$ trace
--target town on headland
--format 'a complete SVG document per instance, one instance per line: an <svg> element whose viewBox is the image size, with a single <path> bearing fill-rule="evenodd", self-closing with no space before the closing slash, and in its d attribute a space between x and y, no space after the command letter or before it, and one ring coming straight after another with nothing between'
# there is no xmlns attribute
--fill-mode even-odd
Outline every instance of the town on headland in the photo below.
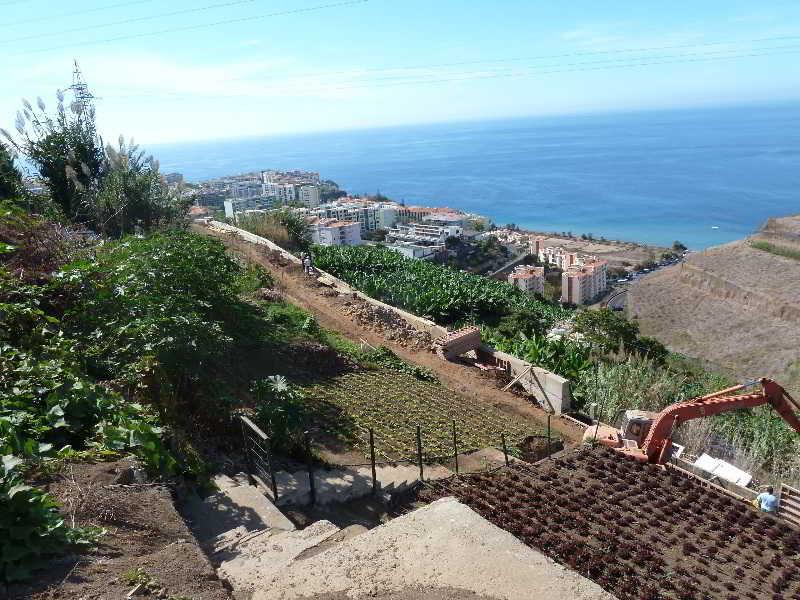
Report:
<svg viewBox="0 0 800 600"><path fill-rule="evenodd" d="M186 192L192 200L191 216L196 219L221 219L250 230L275 211L291 211L306 223L309 241L320 246L350 246L378 244L413 259L428 260L470 272L506 281L526 292L569 305L591 305L619 295L621 299L609 305L613 308L622 308L620 289L641 275L680 261L687 249L678 240L669 248L606 239L589 234L574 235L570 232L538 232L521 229L513 224L499 226L486 216L448 207L407 205L379 194L354 197L330 180L322 179L317 172L301 170L265 170L208 180L195 184L186 184ZM166 176L172 183L184 181L180 174Z"/></svg>

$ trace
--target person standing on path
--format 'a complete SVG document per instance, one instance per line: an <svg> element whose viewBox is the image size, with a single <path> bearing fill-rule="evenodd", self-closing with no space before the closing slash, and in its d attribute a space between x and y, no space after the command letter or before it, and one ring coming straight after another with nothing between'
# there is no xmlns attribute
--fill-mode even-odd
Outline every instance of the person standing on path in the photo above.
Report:
<svg viewBox="0 0 800 600"><path fill-rule="evenodd" d="M765 492L758 495L754 501L754 505L763 512L772 513L776 513L778 506L778 498L773 494L774 490L772 486L768 486Z"/></svg>

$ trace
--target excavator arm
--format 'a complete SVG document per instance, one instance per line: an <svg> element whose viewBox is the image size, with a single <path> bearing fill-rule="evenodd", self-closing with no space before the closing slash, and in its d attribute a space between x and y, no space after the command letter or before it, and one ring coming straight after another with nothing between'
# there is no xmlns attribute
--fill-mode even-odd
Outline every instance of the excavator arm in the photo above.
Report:
<svg viewBox="0 0 800 600"><path fill-rule="evenodd" d="M793 429L800 434L800 420L794 410L800 410L800 405L777 383L769 379L760 379L762 390L749 394L731 396L727 395L745 389L748 385L739 385L719 392L667 407L655 418L648 434L641 448L641 457L652 463L663 464L669 459L672 443L672 435L677 426L688 420L712 416L733 410L770 404Z"/></svg>

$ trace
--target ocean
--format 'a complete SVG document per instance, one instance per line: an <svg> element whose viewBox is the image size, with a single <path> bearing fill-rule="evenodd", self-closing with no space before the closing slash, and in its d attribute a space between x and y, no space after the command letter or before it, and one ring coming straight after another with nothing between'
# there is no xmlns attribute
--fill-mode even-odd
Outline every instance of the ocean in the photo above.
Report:
<svg viewBox="0 0 800 600"><path fill-rule="evenodd" d="M408 204L447 206L487 215L499 225L510 223L538 231L554 231L666 245L679 240L696 250L742 238L757 229L768 217L800 212L800 104L775 105L551 117L427 125L159 145L148 148L161 162L162 172L180 172L191 181L271 168L315 170L351 193L380 193Z"/></svg>

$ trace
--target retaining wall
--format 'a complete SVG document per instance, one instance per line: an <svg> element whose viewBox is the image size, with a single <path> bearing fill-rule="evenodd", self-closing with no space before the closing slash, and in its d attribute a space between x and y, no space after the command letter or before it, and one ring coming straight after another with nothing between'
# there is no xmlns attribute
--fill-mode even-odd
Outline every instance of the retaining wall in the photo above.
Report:
<svg viewBox="0 0 800 600"><path fill-rule="evenodd" d="M571 407L571 397L569 381L564 378L530 363L486 345L482 345L478 353L480 359L489 361L505 369L509 377L514 378L520 377L518 383L546 409L560 415L569 411Z"/></svg>
<svg viewBox="0 0 800 600"><path fill-rule="evenodd" d="M488 345L482 345L478 353L481 360L495 364L503 368L512 379L522 375L518 383L546 409L558 414L566 413L570 410L571 400L569 380L511 355L498 351ZM446 335L448 330L432 321L379 301L353 288L349 284L334 276L318 269L321 274L320 281L342 293L356 296L375 306L393 311L416 329L429 333L433 339ZM267 247L279 253L288 260L300 264L300 259L276 244L267 239L231 225L217 221L210 221L210 226L233 234L249 242Z"/></svg>

